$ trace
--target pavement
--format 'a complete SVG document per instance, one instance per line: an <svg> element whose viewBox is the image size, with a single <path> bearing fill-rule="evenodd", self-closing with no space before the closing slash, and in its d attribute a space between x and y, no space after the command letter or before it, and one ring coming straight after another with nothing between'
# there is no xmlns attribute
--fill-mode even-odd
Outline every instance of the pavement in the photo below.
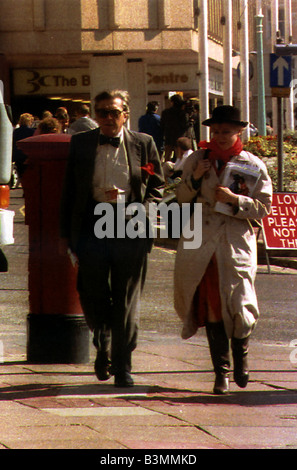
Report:
<svg viewBox="0 0 297 470"><path fill-rule="evenodd" d="M202 450L297 449L297 352L289 344L251 340L250 367L250 381L246 389L238 388L231 377L230 394L226 396L214 396L212 390L214 377L205 335L198 335L184 342L176 331L159 333L157 322L154 330L141 328L138 346L133 356L133 375L135 386L128 389L115 388L112 380L99 383L93 373L94 349L90 346L90 361L86 364L29 364L26 358L26 319L28 312L27 262L28 258L28 228L24 223L24 210L21 189L11 191L11 209L15 211L15 243L4 248L9 261L9 272L1 274L0 307L0 449L97 450L95 463L116 465L197 463ZM169 247L157 246L151 255L169 252ZM148 280L148 285L158 290L158 283ZM152 270L147 275L155 280L157 274ZM144 296L154 301L154 291ZM146 299L141 309L146 310ZM0 453L0 459L8 454Z"/></svg>

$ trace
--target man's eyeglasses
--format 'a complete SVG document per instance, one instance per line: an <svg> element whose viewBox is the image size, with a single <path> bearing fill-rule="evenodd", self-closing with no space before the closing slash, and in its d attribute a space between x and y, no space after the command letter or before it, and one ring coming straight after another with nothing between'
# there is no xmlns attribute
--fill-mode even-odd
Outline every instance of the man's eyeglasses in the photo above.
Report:
<svg viewBox="0 0 297 470"><path fill-rule="evenodd" d="M107 118L109 115L114 118L119 118L120 116L124 111L124 110L115 109L107 110L109 109L99 108L95 108L95 112L99 118Z"/></svg>

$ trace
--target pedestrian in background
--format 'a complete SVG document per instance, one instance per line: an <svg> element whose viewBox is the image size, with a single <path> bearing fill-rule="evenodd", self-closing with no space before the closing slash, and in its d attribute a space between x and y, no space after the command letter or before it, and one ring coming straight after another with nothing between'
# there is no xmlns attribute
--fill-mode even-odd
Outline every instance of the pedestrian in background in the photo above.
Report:
<svg viewBox="0 0 297 470"><path fill-rule="evenodd" d="M181 177L184 165L189 155L193 152L190 138L185 137L181 137L177 140L176 147L176 161L174 162L170 161L164 162L162 166L165 180L167 183L171 183L177 178Z"/></svg>
<svg viewBox="0 0 297 470"><path fill-rule="evenodd" d="M59 121L55 118L51 117L47 117L40 121L37 128L37 135L44 134L60 133L59 132L60 128Z"/></svg>
<svg viewBox="0 0 297 470"><path fill-rule="evenodd" d="M176 150L176 142L179 137L187 136L187 132L191 126L188 115L185 110L185 103L183 99L179 94L174 94L170 99L172 106L162 111L161 118L161 129L164 140L165 147L164 160L168 161L172 159L175 160L176 156L175 154Z"/></svg>
<svg viewBox="0 0 297 470"><path fill-rule="evenodd" d="M64 107L60 107L56 110L54 118L55 117L58 120L60 129L59 130L60 133L67 133L67 132L69 125L69 115L67 109Z"/></svg>
<svg viewBox="0 0 297 470"><path fill-rule="evenodd" d="M91 131L79 133L72 136L61 207L61 235L65 238L70 249L78 257L78 289L83 310L88 324L94 335L93 341L97 351L95 371L98 380L106 380L114 374L114 385L118 387L133 387L132 368L132 352L137 347L139 301L146 274L147 255L151 248L152 241L146 237L129 238L127 234L120 236L97 238L94 233L94 227L98 217L94 217L94 210L98 203L108 203L113 210L114 222L118 221L117 214L122 204L117 204L119 194L129 203L138 202L147 207L152 200L160 201L161 195L159 190L164 184L159 156L152 136L130 131L124 126L129 116L129 96L127 92L115 90L110 92L102 92L95 99L95 114L100 128Z"/></svg>
<svg viewBox="0 0 297 470"><path fill-rule="evenodd" d="M162 156L163 148L163 139L161 129L161 125L160 123L161 119L157 112L160 104L156 101L152 101L147 104L146 114L140 117L138 124L139 132L145 133L152 136L154 140L158 150L160 157Z"/></svg>
<svg viewBox="0 0 297 470"><path fill-rule="evenodd" d="M27 157L17 146L17 142L27 138L33 136L35 129L31 127L34 121L34 116L28 112L21 114L18 122L18 126L14 129L13 134L13 152L12 159L16 166L18 175L21 179L25 170L25 162Z"/></svg>
<svg viewBox="0 0 297 470"><path fill-rule="evenodd" d="M88 105L84 104L80 104L77 108L75 114L75 120L69 127L67 133L69 134L73 134L90 130L95 129L98 127L98 123L91 118L90 115L90 109Z"/></svg>
<svg viewBox="0 0 297 470"><path fill-rule="evenodd" d="M234 380L239 387L246 387L249 377L247 357L249 338L256 325L259 315L257 299L254 284L257 268L257 248L255 235L250 220L263 218L269 213L272 199L272 184L265 165L259 158L243 150L240 134L249 123L240 120L240 113L238 109L228 105L215 108L211 119L203 120L203 125L211 127L212 141L199 143L202 148L190 155L185 164L181 183L177 190L177 199L180 204L194 201L202 204L202 245L194 250L185 248L183 236L179 241L175 266L175 308L183 323L182 337L186 339L195 334L199 328L205 325L215 374L214 394L228 394L230 362L229 344L230 338L233 356ZM255 172L253 192L248 196L232 192L228 187L222 185L228 171L228 162L237 163L240 168L247 166ZM218 210L222 202L225 209L223 213Z"/></svg>

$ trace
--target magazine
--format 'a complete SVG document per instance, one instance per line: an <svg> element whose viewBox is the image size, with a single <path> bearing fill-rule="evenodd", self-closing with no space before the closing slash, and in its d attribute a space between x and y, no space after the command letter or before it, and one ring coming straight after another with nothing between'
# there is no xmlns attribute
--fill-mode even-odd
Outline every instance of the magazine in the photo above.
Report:
<svg viewBox="0 0 297 470"><path fill-rule="evenodd" d="M222 186L228 187L233 193L247 196L252 197L255 188L260 176L260 167L246 163L233 162L229 162L226 166L222 182ZM233 207L231 204L227 203L218 202L216 202L214 210L221 213L228 215L234 216Z"/></svg>

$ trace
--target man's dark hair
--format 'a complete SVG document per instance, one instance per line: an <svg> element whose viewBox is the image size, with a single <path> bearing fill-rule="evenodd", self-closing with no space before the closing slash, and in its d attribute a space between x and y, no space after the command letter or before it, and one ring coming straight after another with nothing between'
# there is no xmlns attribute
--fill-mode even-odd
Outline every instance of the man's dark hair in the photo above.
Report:
<svg viewBox="0 0 297 470"><path fill-rule="evenodd" d="M121 90L109 90L111 91L106 90L98 94L95 98L95 103L99 103L100 101L112 99L119 98L122 100L123 104L123 110L128 113L130 112L129 103L129 98L130 100L129 94L127 91Z"/></svg>
<svg viewBox="0 0 297 470"><path fill-rule="evenodd" d="M77 107L77 112L81 115L86 116L90 113L90 109L88 105L86 104L79 104Z"/></svg>
<svg viewBox="0 0 297 470"><path fill-rule="evenodd" d="M149 114L154 113L158 110L159 104L157 101L150 101L149 103L148 101L147 108L147 113Z"/></svg>
<svg viewBox="0 0 297 470"><path fill-rule="evenodd" d="M170 99L170 100L173 104L174 106L178 107L182 107L184 103L185 103L183 99L179 94L177 94L173 95Z"/></svg>

